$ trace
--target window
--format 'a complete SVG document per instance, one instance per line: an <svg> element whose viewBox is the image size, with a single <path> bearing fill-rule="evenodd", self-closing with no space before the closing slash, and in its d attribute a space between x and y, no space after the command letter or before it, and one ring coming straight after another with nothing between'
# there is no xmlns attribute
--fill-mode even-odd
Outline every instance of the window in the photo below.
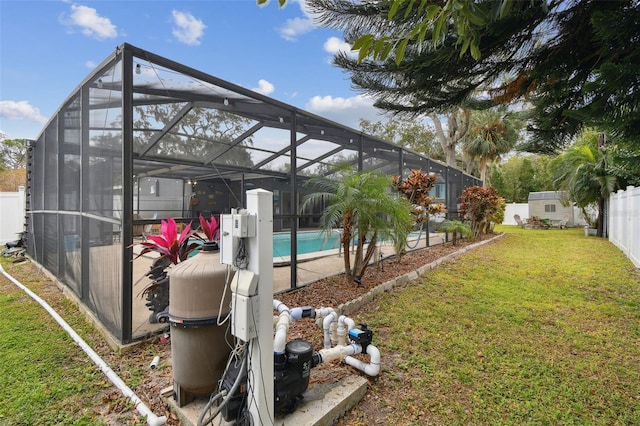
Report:
<svg viewBox="0 0 640 426"><path fill-rule="evenodd" d="M555 213L556 211L556 205L554 204L546 204L545 207L545 213Z"/></svg>

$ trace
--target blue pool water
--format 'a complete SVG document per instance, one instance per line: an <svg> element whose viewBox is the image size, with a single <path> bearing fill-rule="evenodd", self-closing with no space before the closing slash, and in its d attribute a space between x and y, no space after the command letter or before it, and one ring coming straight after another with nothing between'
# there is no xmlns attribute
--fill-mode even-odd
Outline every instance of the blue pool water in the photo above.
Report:
<svg viewBox="0 0 640 426"><path fill-rule="evenodd" d="M298 232L297 237L297 255L339 248L340 243L339 234L336 230L329 234L318 231L307 231L303 232ZM291 256L290 238L291 236L289 232L283 232L281 233L274 233L273 238L273 257Z"/></svg>

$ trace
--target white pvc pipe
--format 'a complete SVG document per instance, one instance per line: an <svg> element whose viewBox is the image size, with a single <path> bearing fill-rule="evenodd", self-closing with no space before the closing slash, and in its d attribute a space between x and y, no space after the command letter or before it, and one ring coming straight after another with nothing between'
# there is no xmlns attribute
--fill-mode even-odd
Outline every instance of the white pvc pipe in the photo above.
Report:
<svg viewBox="0 0 640 426"><path fill-rule="evenodd" d="M291 308L290 313L291 319L292 321L296 321L302 319L303 311L304 310L300 307L296 307L292 309Z"/></svg>
<svg viewBox="0 0 640 426"><path fill-rule="evenodd" d="M347 331L348 331L355 328L356 327L355 322L354 320L350 318L343 315L341 315L338 320L339 326L342 322L342 324L347 326Z"/></svg>
<svg viewBox="0 0 640 426"><path fill-rule="evenodd" d="M38 296L7 273L4 270L0 264L0 272L42 306L87 354L115 386L121 391L124 396L129 398L134 403L137 410L142 416L146 417L146 421L149 426L160 426L165 424L167 419L165 416L156 416L121 379L106 363L68 324L49 304Z"/></svg>
<svg viewBox="0 0 640 426"><path fill-rule="evenodd" d="M286 344L287 333L289 328L290 322L290 316L287 310L286 312L281 313L277 324L275 333L274 342L274 353L284 353Z"/></svg>
<svg viewBox="0 0 640 426"><path fill-rule="evenodd" d="M278 311L281 315L284 312L288 312L290 316L292 321L300 320L303 314L303 310L301 307L297 307L290 309L283 303L278 300L274 299L273 302L273 309Z"/></svg>
<svg viewBox="0 0 640 426"><path fill-rule="evenodd" d="M370 362L366 363L349 355L362 353L362 346L355 343L352 343L346 346L337 346L327 349L322 349L318 352L322 363L341 360L353 367L358 369L366 374L370 376L378 376L380 369L380 353L377 347L370 345L367 346L366 352L370 357Z"/></svg>
<svg viewBox="0 0 640 426"><path fill-rule="evenodd" d="M361 353L362 347L354 343L346 346L336 346L332 348L328 348L322 349L318 352L320 356L323 363L328 362L345 359L348 355L352 355L357 353Z"/></svg>
<svg viewBox="0 0 640 426"><path fill-rule="evenodd" d="M316 318L321 318L326 316L330 313L334 312L334 309L329 307L327 308L323 308L317 309L315 310L316 316Z"/></svg>
<svg viewBox="0 0 640 426"><path fill-rule="evenodd" d="M343 346L347 344L347 337L348 331L355 328L355 321L350 318L345 316L346 315L341 315L338 319L337 333L338 345Z"/></svg>
<svg viewBox="0 0 640 426"><path fill-rule="evenodd" d="M278 310L279 314L277 321L275 324L274 347L274 353L280 354L285 352L287 334L291 319L290 310L286 305L278 300L273 299L272 305L274 310Z"/></svg>
<svg viewBox="0 0 640 426"><path fill-rule="evenodd" d="M289 308L283 303L278 300L274 299L273 300L273 309L279 311L277 312L281 313L285 311L289 311Z"/></svg>
<svg viewBox="0 0 640 426"><path fill-rule="evenodd" d="M370 376L378 376L380 369L380 352L376 347L372 345L368 345L366 351L370 356L370 362L366 363L356 358L350 356L344 357L344 362L362 371L366 374Z"/></svg>
<svg viewBox="0 0 640 426"><path fill-rule="evenodd" d="M324 343L324 348L327 349L331 347L331 343L337 341L337 322L338 316L333 310L324 317L323 321ZM335 325L335 336L334 333L332 325Z"/></svg>

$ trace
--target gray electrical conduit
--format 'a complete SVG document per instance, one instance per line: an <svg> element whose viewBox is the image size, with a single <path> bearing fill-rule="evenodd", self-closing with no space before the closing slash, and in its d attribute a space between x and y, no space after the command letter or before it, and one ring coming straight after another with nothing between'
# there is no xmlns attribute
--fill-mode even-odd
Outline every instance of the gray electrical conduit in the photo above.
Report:
<svg viewBox="0 0 640 426"><path fill-rule="evenodd" d="M157 417L138 397L106 363L69 325L49 304L7 273L0 264L0 271L3 275L26 293L43 307L87 354L115 386L127 397L134 403L137 410L142 416L146 417L146 421L149 426L160 426L165 424L167 420L165 416Z"/></svg>
<svg viewBox="0 0 640 426"><path fill-rule="evenodd" d="M212 423L215 418L219 415L223 408L234 395L240 386L242 381L242 375L246 372L249 354L244 354L242 361L241 366L234 383L228 393L222 391L211 397L199 415L197 426L203 426ZM205 417L207 413L212 407L214 402L221 398L225 398L217 407L213 413L209 417Z"/></svg>

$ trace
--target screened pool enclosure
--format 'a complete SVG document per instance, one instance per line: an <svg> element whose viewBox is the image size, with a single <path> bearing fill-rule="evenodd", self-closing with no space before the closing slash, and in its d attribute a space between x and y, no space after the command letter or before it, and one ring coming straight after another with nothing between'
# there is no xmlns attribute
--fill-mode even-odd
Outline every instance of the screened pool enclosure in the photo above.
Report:
<svg viewBox="0 0 640 426"><path fill-rule="evenodd" d="M377 169L389 175L406 175L412 168L437 174L436 197L447 205L449 215L456 218L458 197L464 188L482 183L473 177L392 144L312 114L128 44L123 44L87 77L64 102L32 145L28 174L27 237L28 254L75 294L120 343L128 343L158 331L162 326L148 324L146 307L140 302L134 283L140 278L134 270L132 243L157 228L162 218L173 217L177 222L188 223L201 213L218 215L243 206L246 190L259 187L273 192L274 232L290 232L291 289L297 287L297 231L317 229L323 206L314 206L315 211L300 215L299 208L306 190L303 182L313 175L330 175L338 164L348 164L355 170Z"/></svg>

